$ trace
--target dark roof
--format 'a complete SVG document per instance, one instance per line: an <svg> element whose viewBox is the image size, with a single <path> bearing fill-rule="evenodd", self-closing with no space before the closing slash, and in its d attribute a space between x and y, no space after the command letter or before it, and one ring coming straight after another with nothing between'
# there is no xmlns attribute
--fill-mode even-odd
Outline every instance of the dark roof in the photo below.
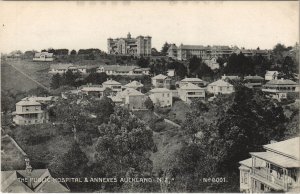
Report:
<svg viewBox="0 0 300 194"><path fill-rule="evenodd" d="M260 76L254 75L256 76L245 76L244 79L247 79L252 80L250 79L257 80L264 80L264 78Z"/></svg>
<svg viewBox="0 0 300 194"><path fill-rule="evenodd" d="M280 79L278 80L270 80L270 81L265 84L267 85L299 85L297 83L291 80L288 80Z"/></svg>

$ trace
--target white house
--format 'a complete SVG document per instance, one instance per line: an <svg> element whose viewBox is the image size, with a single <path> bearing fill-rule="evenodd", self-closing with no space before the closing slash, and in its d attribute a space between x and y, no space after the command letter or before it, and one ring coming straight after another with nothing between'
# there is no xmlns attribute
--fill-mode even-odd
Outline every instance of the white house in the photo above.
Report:
<svg viewBox="0 0 300 194"><path fill-rule="evenodd" d="M191 83L187 83L187 84L181 86L178 90L178 94L181 100L187 103L191 103L193 99L197 99L199 98L204 99L205 97L205 89L203 88L198 87L198 86Z"/></svg>
<svg viewBox="0 0 300 194"><path fill-rule="evenodd" d="M234 92L234 88L233 85L221 79L219 80L218 80L212 83L208 84L207 89L207 90L209 93L218 94L230 94Z"/></svg>
<svg viewBox="0 0 300 194"><path fill-rule="evenodd" d="M240 192L258 193L262 193L266 192L273 193L279 192L284 193L288 192L293 193L299 193L300 189L300 145L300 136L294 138L286 140L265 145L262 147L267 151L257 152L250 152L251 158L238 162L242 165L239 167L240 173Z"/></svg>
<svg viewBox="0 0 300 194"><path fill-rule="evenodd" d="M170 77L174 77L175 75L175 69L168 69L167 71L167 75Z"/></svg>
<svg viewBox="0 0 300 194"><path fill-rule="evenodd" d="M276 80L279 74L279 72L277 71L267 71L265 75L265 80L269 81L270 80Z"/></svg>
<svg viewBox="0 0 300 194"><path fill-rule="evenodd" d="M50 67L49 73L53 74L57 74L57 73L61 74L65 73L69 70L70 70L74 73L78 72L78 70L76 66L75 66L71 63L60 63L58 64L52 64Z"/></svg>
<svg viewBox="0 0 300 194"><path fill-rule="evenodd" d="M103 83L102 84L102 85L104 89L109 88L113 91L113 94L115 94L122 91L122 87L121 83L118 82L111 79L108 80Z"/></svg>
<svg viewBox="0 0 300 194"><path fill-rule="evenodd" d="M181 80L179 84L180 87L184 86L182 85L187 85L189 83L196 85L200 87L204 87L206 83L206 82L198 78L185 78Z"/></svg>
<svg viewBox="0 0 300 194"><path fill-rule="evenodd" d="M160 74L158 75L157 75L151 78L152 82L152 84L153 86L158 88L159 87L164 87L165 81L165 80L167 77L167 76Z"/></svg>
<svg viewBox="0 0 300 194"><path fill-rule="evenodd" d="M123 86L125 89L128 88L132 88L136 90L141 89L144 85L140 82L135 80Z"/></svg>
<svg viewBox="0 0 300 194"><path fill-rule="evenodd" d="M116 95L116 98L111 98L114 100L122 99L120 100L122 101L121 105L131 110L142 110L146 109L145 104L145 102L148 97L144 94L132 88L126 88L124 91L120 92Z"/></svg>
<svg viewBox="0 0 300 194"><path fill-rule="evenodd" d="M217 58L216 57L212 57L212 58L204 60L205 64L207 64L213 71L215 69L219 69L220 67L218 61L217 63Z"/></svg>
<svg viewBox="0 0 300 194"><path fill-rule="evenodd" d="M86 86L82 86L80 90L83 94L85 94L96 97L97 98L101 98L104 94L104 92L105 88L101 86L97 85L88 85Z"/></svg>
<svg viewBox="0 0 300 194"><path fill-rule="evenodd" d="M77 66L77 70L81 73L85 74L90 73L96 73L98 66L99 65L85 65L83 66Z"/></svg>
<svg viewBox="0 0 300 194"><path fill-rule="evenodd" d="M53 53L43 52L39 52L41 53L35 53L33 60L34 61L52 61L54 60L53 55Z"/></svg>
<svg viewBox="0 0 300 194"><path fill-rule="evenodd" d="M149 96L153 103L158 106L163 107L172 106L172 93L169 89L165 88L155 88L149 91Z"/></svg>
<svg viewBox="0 0 300 194"><path fill-rule="evenodd" d="M289 80L284 80L283 78L279 80L271 80L264 85L263 84L262 91L272 95L272 97L279 100L284 99L286 99L289 94L297 93L298 92L299 84L293 81Z"/></svg>
<svg viewBox="0 0 300 194"><path fill-rule="evenodd" d="M48 123L49 119L49 116L47 111L42 109L42 104L36 101L25 99L27 100L22 100L17 103L16 104L16 111L12 113L14 114L13 120L16 124L21 125L28 125L35 124Z"/></svg>
<svg viewBox="0 0 300 194"><path fill-rule="evenodd" d="M141 68L137 66L121 65L102 65L98 67L96 71L99 73L103 72L107 74L108 75L117 75L132 76L149 75L150 68Z"/></svg>

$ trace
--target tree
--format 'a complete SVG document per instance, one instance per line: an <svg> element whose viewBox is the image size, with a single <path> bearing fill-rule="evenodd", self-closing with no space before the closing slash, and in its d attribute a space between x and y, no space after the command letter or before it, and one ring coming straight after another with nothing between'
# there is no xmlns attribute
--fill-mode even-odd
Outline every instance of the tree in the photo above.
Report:
<svg viewBox="0 0 300 194"><path fill-rule="evenodd" d="M51 81L50 85L51 89L56 89L60 87L61 85L62 79L60 75L61 74L56 73L58 74L53 75Z"/></svg>
<svg viewBox="0 0 300 194"><path fill-rule="evenodd" d="M72 50L70 53L70 55L74 55L73 56L77 54L76 50Z"/></svg>
<svg viewBox="0 0 300 194"><path fill-rule="evenodd" d="M184 64L177 61L173 61L175 62L168 63L167 66L168 69L175 69L176 75L180 77L181 78L185 78L183 77L187 76L187 69L185 65Z"/></svg>
<svg viewBox="0 0 300 194"><path fill-rule="evenodd" d="M161 50L161 54L166 56L167 54L168 48L169 50L170 44L166 42L165 42Z"/></svg>
<svg viewBox="0 0 300 194"><path fill-rule="evenodd" d="M144 104L145 102L145 107L150 110L153 111L154 107L154 105L151 99L149 97L145 100Z"/></svg>
<svg viewBox="0 0 300 194"><path fill-rule="evenodd" d="M50 170L52 175L56 178L58 177L71 178L81 178L81 179L85 178L87 174L86 174L88 159L84 152L81 149L78 143L74 142L67 153L54 158L51 162L49 166L49 170ZM82 185L84 185L84 183L76 182L68 182L68 186L70 187L73 192L76 191L80 191L81 188L82 190Z"/></svg>
<svg viewBox="0 0 300 194"><path fill-rule="evenodd" d="M137 63L136 61L137 66L144 68L150 67L149 66L149 58L140 57L137 61Z"/></svg>
<svg viewBox="0 0 300 194"><path fill-rule="evenodd" d="M101 84L106 81L108 77L106 73L91 73L85 78L85 82L88 83L97 84Z"/></svg>
<svg viewBox="0 0 300 194"><path fill-rule="evenodd" d="M116 106L114 113L110 117L108 124L102 124L99 128L100 135L97 141L95 159L100 164L95 171L94 177L100 175L108 177L114 176L115 177L126 177L126 173L134 173L138 177L142 177L150 174L152 170L152 162L148 153L154 149L153 132L144 125L146 124L129 112L129 111ZM106 191L110 187L114 187L117 185L112 185L106 184L105 187Z"/></svg>

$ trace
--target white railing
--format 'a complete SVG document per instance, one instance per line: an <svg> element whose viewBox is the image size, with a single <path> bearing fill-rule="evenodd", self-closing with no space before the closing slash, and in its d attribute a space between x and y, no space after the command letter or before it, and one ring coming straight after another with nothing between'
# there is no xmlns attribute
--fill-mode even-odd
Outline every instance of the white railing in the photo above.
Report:
<svg viewBox="0 0 300 194"><path fill-rule="evenodd" d="M275 184L279 186L284 187L284 183L283 179L280 179L269 173L268 173L266 168L259 169L255 168L254 170L253 168L253 174L265 179L269 182Z"/></svg>

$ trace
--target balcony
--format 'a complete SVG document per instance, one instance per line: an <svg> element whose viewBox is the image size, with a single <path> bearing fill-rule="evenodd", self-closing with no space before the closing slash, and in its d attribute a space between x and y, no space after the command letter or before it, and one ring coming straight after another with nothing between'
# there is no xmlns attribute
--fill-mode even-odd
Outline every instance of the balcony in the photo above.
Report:
<svg viewBox="0 0 300 194"><path fill-rule="evenodd" d="M267 184L275 188L276 189L284 189L285 184L283 180L283 176L282 174L282 178L278 178L275 176L271 174L267 171L267 168L263 168L259 169L258 168L254 168L252 174L252 175L254 178L258 178L261 182L262 181Z"/></svg>

